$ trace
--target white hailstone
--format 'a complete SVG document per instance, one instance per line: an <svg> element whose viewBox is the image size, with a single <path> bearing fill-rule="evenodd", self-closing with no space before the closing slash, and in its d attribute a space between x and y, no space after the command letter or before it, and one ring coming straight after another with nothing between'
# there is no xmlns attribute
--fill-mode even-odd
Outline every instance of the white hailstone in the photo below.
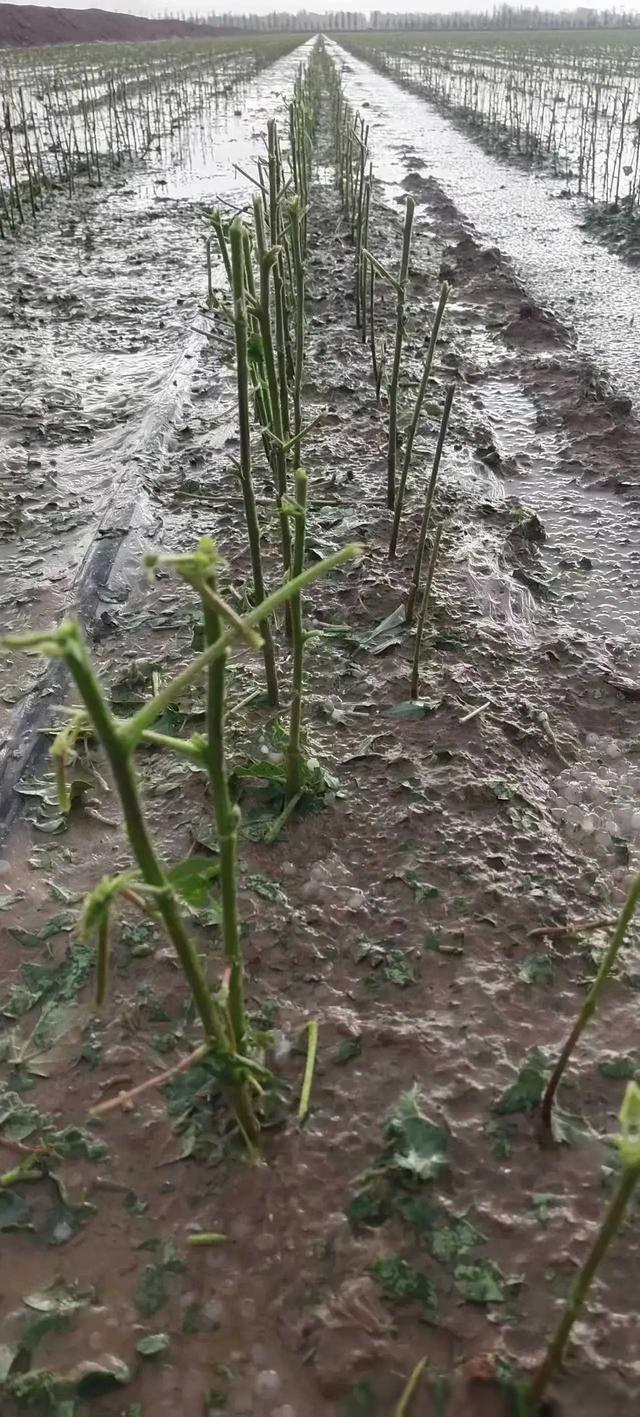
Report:
<svg viewBox="0 0 640 1417"><path fill-rule="evenodd" d="M585 813L582 818L580 825L583 832L589 835L593 833L595 829L595 820L593 816L588 813Z"/></svg>
<svg viewBox="0 0 640 1417"><path fill-rule="evenodd" d="M635 832L640 832L640 811L636 810L632 814L632 830Z"/></svg>
<svg viewBox="0 0 640 1417"><path fill-rule="evenodd" d="M610 844L610 833L604 830L598 830L595 834L595 841L598 846L604 849L608 848Z"/></svg>
<svg viewBox="0 0 640 1417"><path fill-rule="evenodd" d="M563 785L563 795L566 801L572 804L577 804L580 799L581 795L580 789L578 785L575 781L569 781Z"/></svg>
<svg viewBox="0 0 640 1417"><path fill-rule="evenodd" d="M606 755L609 759L614 760L619 759L622 755L622 750L619 745L613 740L609 740L606 745L606 750L605 748Z"/></svg>
<svg viewBox="0 0 640 1417"><path fill-rule="evenodd" d="M566 809L565 816L565 820L567 824L573 827L579 827L581 824L583 815L581 809L576 805L571 805Z"/></svg>
<svg viewBox="0 0 640 1417"><path fill-rule="evenodd" d="M274 1370L265 1370L258 1373L255 1379L254 1386L254 1390L259 1397L269 1398L276 1396L279 1391L281 1384L281 1380L279 1374Z"/></svg>

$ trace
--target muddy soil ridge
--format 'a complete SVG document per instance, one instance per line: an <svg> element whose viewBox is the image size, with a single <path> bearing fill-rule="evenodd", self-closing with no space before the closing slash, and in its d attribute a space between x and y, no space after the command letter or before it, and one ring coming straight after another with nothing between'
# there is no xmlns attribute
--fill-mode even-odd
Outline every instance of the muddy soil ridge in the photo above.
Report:
<svg viewBox="0 0 640 1417"><path fill-rule="evenodd" d="M0 7L0 47L22 47L64 44L84 44L96 42L133 43L176 37L196 38L230 33L228 29L176 19L158 19L120 13L98 8L73 8L2 3Z"/></svg>
<svg viewBox="0 0 640 1417"><path fill-rule="evenodd" d="M376 182L369 243L385 267L397 270L406 192L416 197L400 422L407 422L442 277L452 284L396 562L388 563L389 516L384 503L386 409L376 407L369 353L354 325L354 252L333 179L331 112L324 106L310 211L304 416L323 415L304 443L309 480L309 555L318 556L357 537L367 555L309 596L306 707L310 740L338 783L320 812L301 817L270 843L242 774L241 903L249 1005L256 1028L271 1032L274 1068L297 1100L309 1018L321 1025L311 1113L304 1129L287 1121L266 1134L264 1164L252 1167L227 1154L206 1077L145 1096L137 1106L75 1136L60 1178L10 1187L0 1310L0 1345L12 1345L54 1268L78 1303L71 1322L47 1331L37 1357L43 1369L76 1376L88 1353L115 1381L87 1403L87 1417L227 1411L241 1417L388 1417L419 1357L429 1359L415 1413L431 1417L508 1417L493 1374L533 1369L595 1231L612 1183L611 1135L625 1078L637 1075L638 936L563 1084L563 1143L539 1149L531 1095L575 1017L604 938L564 932L567 922L605 918L619 905L639 843L640 703L637 644L613 601L631 600L633 563L617 554L625 533L634 541L634 496L588 482L594 448L611 478L635 456L637 420L611 405L566 323L548 311L430 170L436 155L395 134L393 182ZM236 148L232 112L222 117L212 152L198 130L111 207L109 193L84 195L78 215L66 209L45 244L49 290L32 293L38 250L16 257L20 401L45 334L58 358L48 406L14 411L3 432L33 501L4 527L10 561L2 615L21 625L63 612L77 570L115 465L140 488L137 518L124 526L87 633L114 706L126 712L192 655L199 629L197 606L167 576L151 589L140 570L146 547L184 552L213 532L226 558L228 587L242 605L249 571L234 462L238 457L234 374L218 316L204 307L201 239L212 198L228 212L249 200L233 162L250 171L266 123L294 82L299 53L246 86ZM90 1106L188 1054L195 1028L173 959L154 925L127 908L113 933L111 1004L101 1017L93 1009L92 957L73 932L84 889L130 860L103 763L90 761L69 820L58 823L50 810L51 778L32 781L3 859L0 1144L85 1125ZM638 1417L640 1352L634 1286L640 1243L636 1216L608 1257L556 1388L564 1417ZM443 529L418 704L407 703L413 643L396 613L405 593L445 384L456 388L435 511ZM139 754L140 786L165 859L212 851L210 803L201 774L150 749ZM419 1113L434 1150L432 1178L407 1185L389 1177L389 1130ZM236 764L274 752L274 723L259 697L229 731ZM266 565L276 575L278 544L267 466L258 483ZM230 668L233 703L262 689L260 663L239 654ZM214 978L222 965L214 895L197 926ZM395 300L380 292L379 335L391 347ZM380 80L361 69L359 102L378 103ZM202 702L196 695L169 727L201 724ZM29 1044L44 1003L57 1006L53 1029ZM72 512L57 563L51 522ZM225 1237L211 1248L187 1245L197 1229ZM88 366L79 407L69 401L83 360ZM600 544L598 556L584 552L584 525ZM611 499L628 523L609 522Z"/></svg>

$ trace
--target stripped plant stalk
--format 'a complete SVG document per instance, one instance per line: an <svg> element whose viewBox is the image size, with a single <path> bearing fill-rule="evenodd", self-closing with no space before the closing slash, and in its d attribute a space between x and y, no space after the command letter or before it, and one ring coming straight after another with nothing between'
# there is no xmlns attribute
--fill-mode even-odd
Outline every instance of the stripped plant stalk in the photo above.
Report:
<svg viewBox="0 0 640 1417"><path fill-rule="evenodd" d="M288 388L287 351L288 347L282 259L281 254L276 257L273 274L276 339L276 352L281 419L284 442L289 438L290 430L289 409L287 392ZM280 190L281 173L278 138L275 120L271 119L268 123L269 224L271 248L280 248L281 237ZM292 363L289 370L292 374Z"/></svg>
<svg viewBox="0 0 640 1417"><path fill-rule="evenodd" d="M298 590L291 598L292 670L292 685L289 736L287 748L287 774L286 797L288 803L296 798L302 788L303 762L301 743L303 687L304 634L302 608L302 593ZM295 485L296 503L292 510L295 521L293 560L292 569L294 577L300 577L304 567L306 528L306 510L308 483L306 472L297 468L295 475Z"/></svg>
<svg viewBox="0 0 640 1417"><path fill-rule="evenodd" d="M389 412L389 423L387 469L387 506L392 511L395 505L395 487L397 448L398 389L402 349L405 332L405 313L406 291L414 210L414 202L412 196L407 196L401 260L397 289L395 343L391 375L388 392Z"/></svg>
<svg viewBox="0 0 640 1417"><path fill-rule="evenodd" d="M375 281L376 273L374 264L367 252L367 258L369 262L369 313L371 358L375 385L376 405L380 405L381 386L384 366L384 357L382 351L378 359L375 325Z"/></svg>
<svg viewBox="0 0 640 1417"><path fill-rule="evenodd" d="M596 1009L601 995L615 964L640 900L640 874L632 883L621 911L610 943L603 956L594 981L585 999L577 1019L572 1028L561 1052L548 1084L541 1103L541 1119L543 1128L548 1134L551 1130L554 1100L561 1080L577 1044Z"/></svg>
<svg viewBox="0 0 640 1417"><path fill-rule="evenodd" d="M212 213L211 220L218 243L229 285L231 289L233 283L228 244L220 211L217 207Z"/></svg>
<svg viewBox="0 0 640 1417"><path fill-rule="evenodd" d="M294 468L298 467L301 454L302 416L302 389L305 342L305 274L302 242L300 198L296 196L289 203L290 230L295 282L295 358L293 388L293 418L292 463Z"/></svg>
<svg viewBox="0 0 640 1417"><path fill-rule="evenodd" d="M368 323L367 316L367 292L368 288L367 275L367 261L365 253L368 245L369 222L370 216L370 203L373 179L371 166L366 180L361 227L358 249L358 268L357 277L359 284L361 321L360 319L362 344L366 344Z"/></svg>
<svg viewBox="0 0 640 1417"><path fill-rule="evenodd" d="M423 555L440 463L448 426L450 412L454 394L454 385L450 385L447 389L438 438L428 485L419 533L412 578L408 593L405 611L406 624L412 624L415 606L421 579Z"/></svg>
<svg viewBox="0 0 640 1417"><path fill-rule="evenodd" d="M222 911L222 928L225 958L229 972L228 1007L234 1051L246 1053L247 1027L244 999L244 974L237 902L237 847L240 813L230 796L226 765L225 742L225 688L226 654L221 656L210 665L207 676L206 725L206 745L203 749L209 780L219 846ZM221 618L213 600L205 594L201 594L206 645L211 646L220 638ZM217 558L212 544L201 543L203 554L210 553L210 565L205 571L200 584L203 589L217 590L215 569Z"/></svg>
<svg viewBox="0 0 640 1417"><path fill-rule="evenodd" d="M572 1329L582 1310L595 1275L610 1245L622 1226L629 1203L640 1177L640 1089L635 1082L630 1082L627 1086L620 1113L621 1132L616 1138L620 1157L621 1174L597 1236L574 1284L559 1324L548 1348L545 1358L527 1391L531 1417L537 1417L539 1406L551 1380L561 1365Z"/></svg>
<svg viewBox="0 0 640 1417"><path fill-rule="evenodd" d="M230 246L232 271L233 317L236 350L240 452L240 475L250 549L255 601L258 607L265 599L265 591L260 542L260 534L251 469L251 437L250 433L247 316L245 293L245 275L243 225L240 218L235 218L230 227ZM274 644L270 625L266 619L261 628L263 639L263 653L269 702L275 707L278 703L278 684Z"/></svg>
<svg viewBox="0 0 640 1417"><path fill-rule="evenodd" d="M285 432L282 424L278 369L273 341L271 307L271 284L278 253L276 249L267 245L263 205L257 195L254 199L254 216L259 269L259 299L255 306L262 344L262 353L269 400L270 421L273 440L269 453L276 487L284 572L288 573L291 563L291 544L289 518L283 503L287 495L287 467L285 445Z"/></svg>
<svg viewBox="0 0 640 1417"><path fill-rule="evenodd" d="M410 698L415 701L418 697L420 670L420 661L421 647L432 582L438 555L442 530L442 523L435 528L431 553L428 565L421 607L417 621L413 664L410 685Z"/></svg>
<svg viewBox="0 0 640 1417"><path fill-rule="evenodd" d="M405 492L413 451L413 447L432 366L435 349L450 287L444 282L441 289L422 374L411 421L407 433L402 470L397 489L394 516L389 548L389 558L393 560L395 556Z"/></svg>

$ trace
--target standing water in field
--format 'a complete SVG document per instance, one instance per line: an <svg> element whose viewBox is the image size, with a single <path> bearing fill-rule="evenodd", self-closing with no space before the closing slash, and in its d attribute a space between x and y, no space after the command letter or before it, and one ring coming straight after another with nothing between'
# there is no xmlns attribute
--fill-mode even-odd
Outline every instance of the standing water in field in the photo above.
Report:
<svg viewBox="0 0 640 1417"><path fill-rule="evenodd" d="M640 408L640 365L638 335L640 324L640 270L633 269L585 235L580 228L581 207L559 197L565 180L537 171L523 171L486 153L426 101L412 94L331 42L330 51L345 68L343 79L349 102L364 108L370 125L369 144L376 176L396 191L413 159L433 177L489 244L496 245L511 260L528 291L541 305L548 305L574 331L581 353L604 371L614 384Z"/></svg>
<svg viewBox="0 0 640 1417"><path fill-rule="evenodd" d="M5 372L0 420L0 458L7 474L0 485L0 541L4 543L0 579L0 625L4 631L53 622L72 610L96 617L100 634L113 626L118 583L125 584L132 565L140 578L140 542L181 514L168 498L168 482L178 455L187 455L199 397L198 355L210 336L203 309L207 290L205 239L212 234L210 215L213 205L230 212L249 206L254 188L246 172L255 161L255 130L281 110L312 44L308 42L225 94L223 101L199 111L195 104L184 124L155 143L145 160L108 175L101 187L79 186L72 196L53 193L37 219L0 244L0 354ZM32 670L15 681L15 667L5 661L0 670L0 726L13 724L5 744L5 761L11 764L22 705L40 676ZM211 437L224 439L228 431L227 397L220 400ZM214 281L220 275L214 250Z"/></svg>

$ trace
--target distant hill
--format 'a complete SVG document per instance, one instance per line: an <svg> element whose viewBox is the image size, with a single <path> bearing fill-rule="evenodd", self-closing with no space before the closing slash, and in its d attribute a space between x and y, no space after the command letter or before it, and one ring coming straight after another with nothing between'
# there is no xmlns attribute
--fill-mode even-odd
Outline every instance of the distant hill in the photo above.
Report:
<svg viewBox="0 0 640 1417"><path fill-rule="evenodd" d="M224 29L187 22L165 19L153 19L94 8L76 9L30 5L0 4L0 46L25 46L55 44L80 44L98 41L116 43L163 39L171 37L199 37L224 33Z"/></svg>

